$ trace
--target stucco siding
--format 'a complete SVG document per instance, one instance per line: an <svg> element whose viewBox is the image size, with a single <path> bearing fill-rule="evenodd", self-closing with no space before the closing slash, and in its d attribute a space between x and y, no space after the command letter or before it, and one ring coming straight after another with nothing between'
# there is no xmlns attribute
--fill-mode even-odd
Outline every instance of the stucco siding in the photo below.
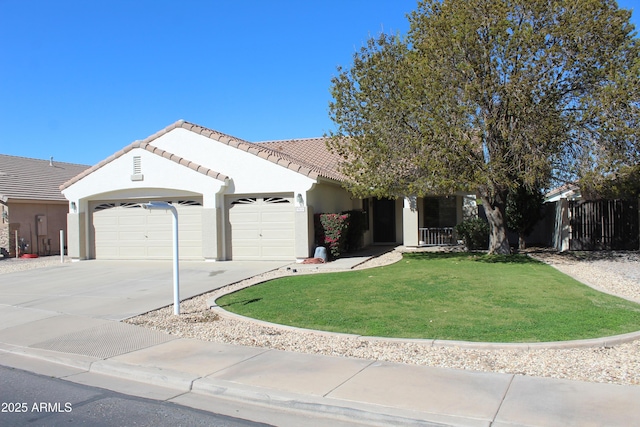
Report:
<svg viewBox="0 0 640 427"><path fill-rule="evenodd" d="M98 169L83 179L63 190L63 194L71 201L76 201L88 198L94 198L99 195L101 199L109 198L116 199L163 196L174 195L176 191L183 194L187 191L193 194L214 194L220 190L224 183L168 160L142 149L135 149ZM138 157L140 162L140 176L132 179L134 172L134 157Z"/></svg>
<svg viewBox="0 0 640 427"><path fill-rule="evenodd" d="M348 192L340 186L323 183L316 184L312 190L308 192L307 200L307 204L313 207L314 213L339 213L343 211L354 209L354 200ZM361 207L359 204L357 207Z"/></svg>
<svg viewBox="0 0 640 427"><path fill-rule="evenodd" d="M65 202L57 203L8 202L9 213L8 242L11 254L15 254L15 231L18 231L18 238L23 239L30 245L26 252L41 255L53 255L60 254L60 229L66 233L67 227L66 221L68 206Z"/></svg>
<svg viewBox="0 0 640 427"><path fill-rule="evenodd" d="M304 193L314 184L315 180L268 161L255 155L184 129L178 128L154 140L152 145L185 158L196 161L203 166L217 171L230 177L232 181L228 193L246 194L290 192Z"/></svg>

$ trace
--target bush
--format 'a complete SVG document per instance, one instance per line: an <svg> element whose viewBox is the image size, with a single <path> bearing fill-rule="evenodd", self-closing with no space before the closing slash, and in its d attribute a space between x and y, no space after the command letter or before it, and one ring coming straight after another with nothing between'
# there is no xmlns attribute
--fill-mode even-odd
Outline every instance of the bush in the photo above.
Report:
<svg viewBox="0 0 640 427"><path fill-rule="evenodd" d="M361 210L352 210L343 212L341 213L349 215L349 219L346 234L345 252L351 252L356 251L364 246L364 240L363 238L366 226L366 213Z"/></svg>
<svg viewBox="0 0 640 427"><path fill-rule="evenodd" d="M473 218L464 221L455 226L455 230L459 237L463 239L468 250L483 250L488 248L489 240L489 227L487 222L479 218Z"/></svg>
<svg viewBox="0 0 640 427"><path fill-rule="evenodd" d="M349 214L315 214L314 217L316 241L317 245L327 247L329 253L332 258L337 258L344 252L347 238L347 231L349 223Z"/></svg>

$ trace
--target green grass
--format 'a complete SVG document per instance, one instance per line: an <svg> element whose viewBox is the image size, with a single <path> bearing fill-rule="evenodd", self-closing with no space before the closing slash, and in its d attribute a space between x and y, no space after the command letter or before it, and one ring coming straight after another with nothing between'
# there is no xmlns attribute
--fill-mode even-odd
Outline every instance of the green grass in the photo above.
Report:
<svg viewBox="0 0 640 427"><path fill-rule="evenodd" d="M465 254L406 253L399 263L383 267L349 272L294 276L274 280L219 298L217 303L226 310L246 316L275 323L320 330L375 336L495 342L542 342L592 338L625 333L640 330L640 305L593 290L548 266L524 256L481 256Z"/></svg>

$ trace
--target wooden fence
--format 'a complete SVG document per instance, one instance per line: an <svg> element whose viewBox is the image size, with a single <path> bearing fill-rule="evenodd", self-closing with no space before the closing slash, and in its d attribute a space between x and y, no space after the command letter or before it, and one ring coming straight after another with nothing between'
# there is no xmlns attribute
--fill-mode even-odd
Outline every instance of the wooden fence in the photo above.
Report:
<svg viewBox="0 0 640 427"><path fill-rule="evenodd" d="M570 234L569 241L569 250L639 250L639 226L638 199L635 200L608 200L586 201L569 201L569 207Z"/></svg>

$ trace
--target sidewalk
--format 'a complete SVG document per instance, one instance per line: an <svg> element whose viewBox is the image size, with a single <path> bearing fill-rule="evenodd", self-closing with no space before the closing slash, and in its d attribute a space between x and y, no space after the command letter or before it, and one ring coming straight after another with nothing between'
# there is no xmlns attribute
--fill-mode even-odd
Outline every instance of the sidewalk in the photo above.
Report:
<svg viewBox="0 0 640 427"><path fill-rule="evenodd" d="M507 374L475 372L287 352L269 349L235 346L182 338L104 318L64 313L39 307L29 307L22 301L0 303L0 364L32 371L71 381L213 411L281 426L294 425L330 425L334 427L346 425L483 426L636 426L640 416L640 387L590 383ZM362 262L360 258L353 258L352 264Z"/></svg>

